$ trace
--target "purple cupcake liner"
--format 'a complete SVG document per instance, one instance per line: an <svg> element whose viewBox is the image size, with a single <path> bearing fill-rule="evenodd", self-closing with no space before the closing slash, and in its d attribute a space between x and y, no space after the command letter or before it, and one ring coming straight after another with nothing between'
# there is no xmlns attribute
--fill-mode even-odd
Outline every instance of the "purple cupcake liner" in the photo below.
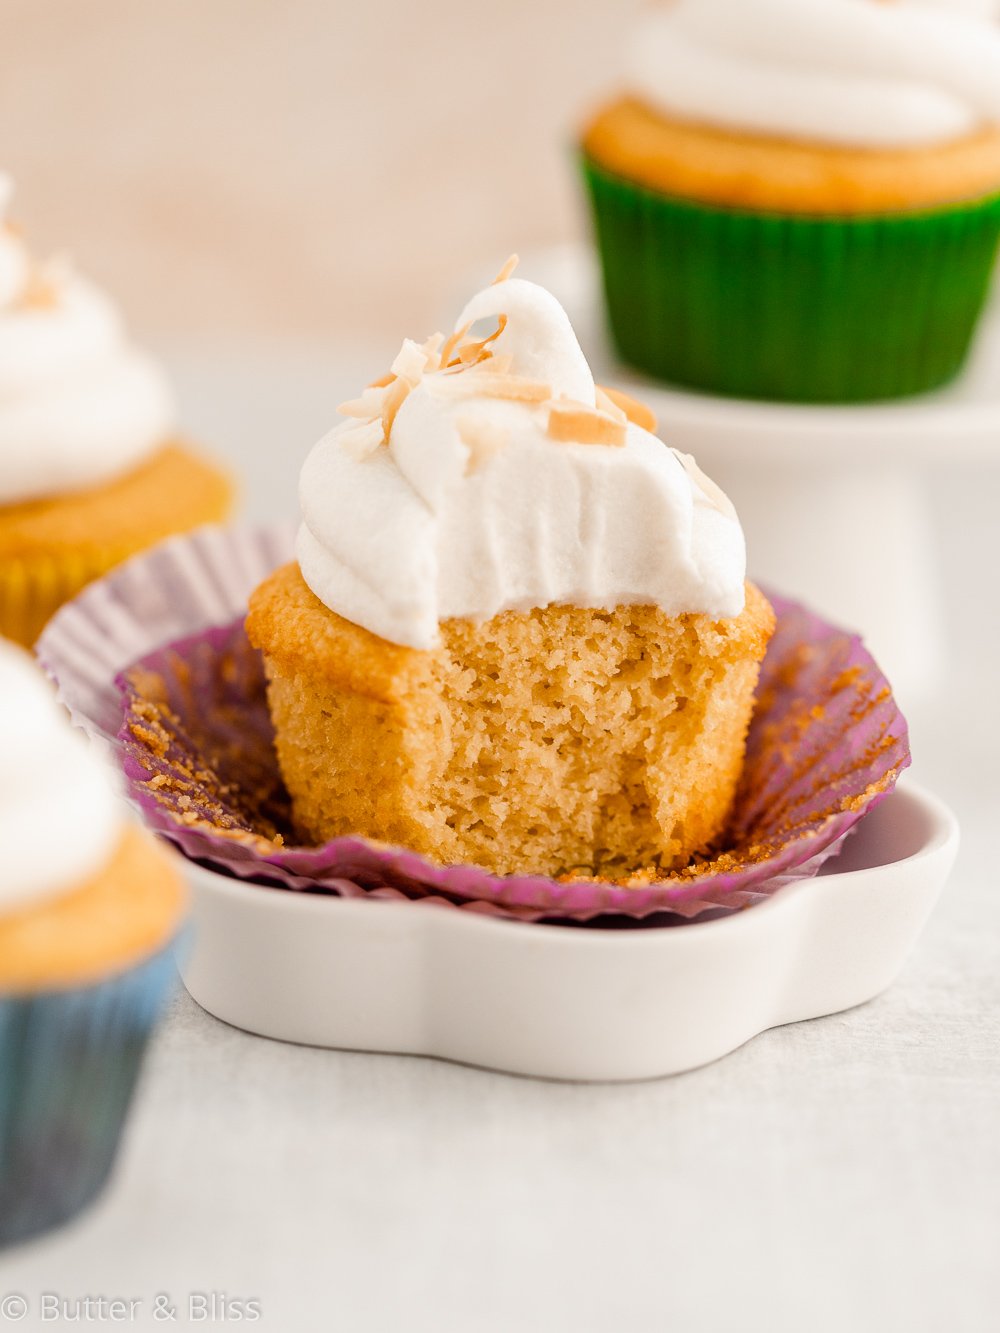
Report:
<svg viewBox="0 0 1000 1333"><path fill-rule="evenodd" d="M836 628L797 604L772 595L779 623L762 668L757 704L726 848L715 859L658 882L556 881L540 876L498 877L472 865L438 866L416 853L358 837L339 838L319 848L277 843L275 834L289 835L288 803L275 761L260 658L244 638L242 619L248 593L292 551L288 531L203 530L140 556L86 591L56 617L39 644L38 653L78 723L116 748L130 794L148 822L194 861L243 880L346 896L403 897L529 920L589 921L602 917L702 920L750 907L794 879L815 873L844 837L891 789L910 760L907 728L885 678L857 636Z"/></svg>

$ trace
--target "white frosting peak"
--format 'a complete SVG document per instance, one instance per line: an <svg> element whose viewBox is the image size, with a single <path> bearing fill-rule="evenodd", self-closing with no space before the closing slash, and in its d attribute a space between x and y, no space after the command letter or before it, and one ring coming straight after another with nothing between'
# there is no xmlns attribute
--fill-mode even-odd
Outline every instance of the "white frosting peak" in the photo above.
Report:
<svg viewBox="0 0 1000 1333"><path fill-rule="evenodd" d="M960 138L986 124L1000 125L1000 29L993 0L755 0L678 0L645 13L633 33L627 49L627 85L636 95L667 113L733 130L860 147L882 148L928 145Z"/></svg>
<svg viewBox="0 0 1000 1333"><path fill-rule="evenodd" d="M19 236L3 221L11 184L0 176L0 506L70 492L107 481L137 465L166 439L173 422L173 405L169 388L159 367L127 343L116 309L99 290L58 261L41 266L32 260Z"/></svg>
<svg viewBox="0 0 1000 1333"><path fill-rule="evenodd" d="M608 609L624 604L655 603L671 615L697 611L728 618L743 610L745 555L743 532L728 501L679 456L600 395L564 310L550 293L529 282L507 279L480 293L465 307L456 329L488 319L501 330L483 343L467 335L440 351L440 340L405 344L395 364L397 377L342 408L352 417L316 445L300 475L302 521L296 550L305 582L328 608L388 640L423 650L437 645L439 621L455 617L483 621L501 612L562 604Z"/></svg>
<svg viewBox="0 0 1000 1333"><path fill-rule="evenodd" d="M74 732L43 678L24 651L0 640L0 914L25 907L78 887L110 860L120 832L120 814L108 771L82 735Z"/></svg>
<svg viewBox="0 0 1000 1333"><path fill-rule="evenodd" d="M511 372L516 375L543 380L553 388L555 395L561 394L580 402L593 402L595 393L594 379L565 310L552 294L535 284L521 279L513 278L486 288L471 299L459 317L455 329L483 320L506 317L505 327L492 344L495 355L512 355Z"/></svg>

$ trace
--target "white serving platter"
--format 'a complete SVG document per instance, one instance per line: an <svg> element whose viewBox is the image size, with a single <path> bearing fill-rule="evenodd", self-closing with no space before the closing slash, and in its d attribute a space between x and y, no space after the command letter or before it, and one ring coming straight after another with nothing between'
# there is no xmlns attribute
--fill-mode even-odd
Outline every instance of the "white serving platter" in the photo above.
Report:
<svg viewBox="0 0 1000 1333"><path fill-rule="evenodd" d="M772 1027L835 1013L870 1000L895 980L946 881L958 848L958 823L945 805L913 784L902 785L864 821L826 874L788 887L742 914L702 924L609 930L516 923L434 904L333 898L249 885L191 866L195 925L194 948L181 972L190 994L205 1010L236 1027L279 1040L334 1048L431 1056L518 1074L566 1080L624 1081L676 1074L716 1060Z"/></svg>

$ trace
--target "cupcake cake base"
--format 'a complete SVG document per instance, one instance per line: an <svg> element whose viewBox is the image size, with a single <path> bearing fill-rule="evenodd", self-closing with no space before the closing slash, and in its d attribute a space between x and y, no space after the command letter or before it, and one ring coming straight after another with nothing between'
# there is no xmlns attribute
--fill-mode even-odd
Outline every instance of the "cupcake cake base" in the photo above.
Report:
<svg viewBox="0 0 1000 1333"><path fill-rule="evenodd" d="M252 595L246 632L264 652L278 756L298 829L314 844L358 832L419 851L442 864L471 861L498 874L627 875L638 866L668 873L707 853L723 832L739 779L759 668L775 620L760 590L748 584L744 611L721 623L704 614L669 618L652 606L605 611L563 606L500 615L481 625L459 620L443 625L443 647L427 654L388 644L324 608L292 563L275 572Z"/></svg>
<svg viewBox="0 0 1000 1333"><path fill-rule="evenodd" d="M54 612L84 587L136 553L177 532L185 532L204 524L222 522L231 508L233 489L227 474L179 442L170 442L137 468L106 484L81 493L0 507L0 635L30 647Z"/></svg>

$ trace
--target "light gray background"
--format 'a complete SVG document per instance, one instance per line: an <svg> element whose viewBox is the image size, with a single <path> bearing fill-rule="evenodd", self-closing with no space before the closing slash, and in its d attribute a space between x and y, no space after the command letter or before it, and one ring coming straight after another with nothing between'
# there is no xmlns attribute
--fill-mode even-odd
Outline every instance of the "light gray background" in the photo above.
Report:
<svg viewBox="0 0 1000 1333"><path fill-rule="evenodd" d="M1000 1012L996 665L998 660L996 475L952 470L946 458L932 480L948 606L952 671L938 698L913 715L915 774L960 811L965 840L953 881L902 978L887 995L858 1011L765 1034L717 1065L671 1080L622 1087L556 1086L418 1059L338 1053L284 1046L228 1029L179 994L152 1054L116 1180L103 1202L76 1225L0 1260L0 1290L142 1297L147 1311L157 1291L183 1302L193 1290L261 1300L264 1328L290 1333L316 1329L581 1333L633 1330L906 1333L994 1330L1000 1305ZM226 452L248 476L249 510L261 518L291 512L298 461L331 419L333 405L385 359L386 346L329 352L283 346L166 347L180 384L187 422Z"/></svg>

